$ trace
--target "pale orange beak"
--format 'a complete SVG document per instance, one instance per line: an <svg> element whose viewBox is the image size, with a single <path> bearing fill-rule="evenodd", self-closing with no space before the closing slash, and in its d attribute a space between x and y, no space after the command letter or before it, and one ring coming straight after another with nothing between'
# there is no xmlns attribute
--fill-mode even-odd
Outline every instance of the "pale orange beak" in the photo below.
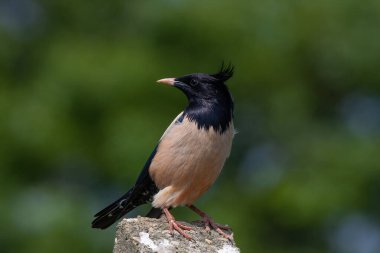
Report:
<svg viewBox="0 0 380 253"><path fill-rule="evenodd" d="M173 86L175 81L175 78L163 78L165 79L161 79L156 82L162 84L163 84L171 86Z"/></svg>

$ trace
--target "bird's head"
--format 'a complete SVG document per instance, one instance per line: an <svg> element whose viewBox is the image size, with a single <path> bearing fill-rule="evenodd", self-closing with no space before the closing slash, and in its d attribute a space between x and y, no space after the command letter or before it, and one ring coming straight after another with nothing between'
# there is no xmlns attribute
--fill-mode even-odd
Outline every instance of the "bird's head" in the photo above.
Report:
<svg viewBox="0 0 380 253"><path fill-rule="evenodd" d="M226 68L223 64L219 72L215 74L209 74L199 73L189 74L181 77L173 78L167 78L161 79L157 81L158 83L173 86L181 90L188 98L190 103L205 102L225 102L231 100L231 96L225 83L228 79L232 77L233 73L233 67L229 65Z"/></svg>

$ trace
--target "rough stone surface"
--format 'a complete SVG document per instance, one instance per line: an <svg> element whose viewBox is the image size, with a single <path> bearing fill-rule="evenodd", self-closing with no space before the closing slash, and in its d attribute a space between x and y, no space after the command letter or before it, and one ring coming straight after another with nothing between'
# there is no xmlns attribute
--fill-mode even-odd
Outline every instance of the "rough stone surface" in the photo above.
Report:
<svg viewBox="0 0 380 253"><path fill-rule="evenodd" d="M240 252L233 241L224 238L213 230L208 232L205 230L202 222L193 222L189 224L184 222L185 225L189 225L195 229L187 232L194 240L191 241L183 237L175 231L172 236L168 228L168 224L165 218L158 219L154 219L142 217L137 218L123 219L117 226L116 236L113 253L130 253L141 252L146 253L150 252L167 253L182 253L186 252L197 253L209 252L226 253L238 253Z"/></svg>

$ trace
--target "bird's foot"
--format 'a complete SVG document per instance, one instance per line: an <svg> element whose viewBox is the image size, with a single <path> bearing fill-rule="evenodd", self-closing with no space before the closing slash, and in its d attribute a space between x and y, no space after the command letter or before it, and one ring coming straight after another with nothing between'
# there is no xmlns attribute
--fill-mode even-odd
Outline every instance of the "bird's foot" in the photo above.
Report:
<svg viewBox="0 0 380 253"><path fill-rule="evenodd" d="M229 230L231 229L227 226L219 224L214 222L212 218L206 215L207 216L202 217L202 222L203 220L206 231L210 231L211 229L212 228L225 238L230 239L228 240L233 240L233 234L228 234L222 230Z"/></svg>
<svg viewBox="0 0 380 253"><path fill-rule="evenodd" d="M190 205L192 206L187 206L202 217L202 220L204 224L206 231L210 231L211 229L212 228L225 238L230 239L228 240L233 240L233 234L228 234L222 230L230 230L230 227L225 225L217 224L219 223L214 222L212 218L202 211L194 206L195 205Z"/></svg>
<svg viewBox="0 0 380 253"><path fill-rule="evenodd" d="M169 228L172 235L173 234L173 230L175 230L187 239L192 240L194 239L183 230L192 230L192 228L181 223L175 220L174 216L171 214L167 208L163 208L163 210L165 214L169 224Z"/></svg>

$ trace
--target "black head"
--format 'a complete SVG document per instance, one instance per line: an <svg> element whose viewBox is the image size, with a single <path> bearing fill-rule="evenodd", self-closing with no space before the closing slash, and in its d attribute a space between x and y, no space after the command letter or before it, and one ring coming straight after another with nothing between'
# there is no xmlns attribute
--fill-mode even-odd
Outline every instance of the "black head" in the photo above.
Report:
<svg viewBox="0 0 380 253"><path fill-rule="evenodd" d="M233 73L233 67L229 66L225 67L223 65L218 73L214 74L195 73L175 78L166 78L157 81L160 83L167 84L175 87L183 91L189 100L190 103L203 102L219 102L227 100L231 100L231 96L225 83L228 79L232 77Z"/></svg>
<svg viewBox="0 0 380 253"><path fill-rule="evenodd" d="M218 132L222 133L229 127L233 114L233 102L232 97L225 83L233 74L233 66L224 67L223 65L218 73L214 74L195 73L176 78L166 78L157 81L160 83L169 85L180 89L187 97L189 101L189 104L184 111L183 116L186 116L197 123L199 128L203 128L208 129L212 126Z"/></svg>

